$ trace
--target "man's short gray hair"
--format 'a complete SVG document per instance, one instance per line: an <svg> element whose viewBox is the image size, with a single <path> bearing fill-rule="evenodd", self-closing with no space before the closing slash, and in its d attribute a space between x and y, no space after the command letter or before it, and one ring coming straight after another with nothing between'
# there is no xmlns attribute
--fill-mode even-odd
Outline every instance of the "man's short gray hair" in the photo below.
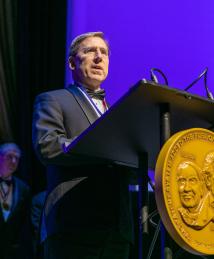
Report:
<svg viewBox="0 0 214 259"><path fill-rule="evenodd" d="M71 43L69 50L69 58L75 56L78 50L80 43L85 39L91 37L101 37L99 38L103 39L107 46L109 52L109 45L106 39L105 38L104 33L99 31L97 32L90 32L79 35L75 38L73 40Z"/></svg>
<svg viewBox="0 0 214 259"><path fill-rule="evenodd" d="M182 162L178 165L177 170L178 174L182 169L184 169L189 166L193 168L195 171L200 181L203 181L202 171L200 167L195 163L191 161L184 161Z"/></svg>
<svg viewBox="0 0 214 259"><path fill-rule="evenodd" d="M8 142L6 143L0 144L0 154L3 155L9 151L11 150L15 150L19 156L20 158L21 154L21 150L18 145L12 142Z"/></svg>

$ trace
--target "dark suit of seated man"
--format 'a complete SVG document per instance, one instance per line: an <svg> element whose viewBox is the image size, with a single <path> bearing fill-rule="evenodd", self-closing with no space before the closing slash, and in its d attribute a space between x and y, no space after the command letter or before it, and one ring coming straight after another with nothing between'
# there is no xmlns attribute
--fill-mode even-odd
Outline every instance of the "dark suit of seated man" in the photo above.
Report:
<svg viewBox="0 0 214 259"><path fill-rule="evenodd" d="M21 151L19 147L14 143L7 142L0 145L0 259L32 259L33 254L32 251L32 245L30 219L30 203L31 199L30 190L28 186L20 179L14 176L19 164L19 160L21 155Z"/></svg>
<svg viewBox="0 0 214 259"><path fill-rule="evenodd" d="M70 47L69 66L72 72L74 83L65 89L47 92L39 95L35 101L33 124L33 143L38 157L47 167L47 177L48 183L46 204L43 214L47 237L44 245L45 259L71 259L81 258L124 259L128 258L130 245L133 241L132 222L128 185L130 172L126 168L112 164L104 164L88 160L82 157L77 157L63 152L63 146L70 143L102 115L108 108L104 95L104 90L99 87L106 78L108 73L109 59L109 46L102 32L81 34L73 40ZM106 138L111 136L102 136Z"/></svg>

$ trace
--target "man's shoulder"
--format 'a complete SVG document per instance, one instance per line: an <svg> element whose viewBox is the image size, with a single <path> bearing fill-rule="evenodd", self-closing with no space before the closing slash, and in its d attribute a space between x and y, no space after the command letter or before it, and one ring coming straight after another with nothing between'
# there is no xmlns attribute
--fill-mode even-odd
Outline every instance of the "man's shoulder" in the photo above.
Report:
<svg viewBox="0 0 214 259"><path fill-rule="evenodd" d="M21 179L15 176L13 176L14 181L16 185L20 187L22 189L28 192L30 192L30 188L28 184L26 183Z"/></svg>
<svg viewBox="0 0 214 259"><path fill-rule="evenodd" d="M64 89L59 89L48 91L43 92L37 95L37 99L38 97L51 96L57 96L67 94L67 92L68 92L66 88L62 88Z"/></svg>
<svg viewBox="0 0 214 259"><path fill-rule="evenodd" d="M46 191L41 191L43 192L40 192L33 196L32 200L32 204L37 204L41 205L44 204L45 199L46 195Z"/></svg>
<svg viewBox="0 0 214 259"><path fill-rule="evenodd" d="M51 99L49 100L54 99L58 99L65 98L67 95L67 97L71 97L72 96L70 92L70 91L67 90L75 87L75 85L69 85L68 87L54 90L48 91L43 92L39 94L36 96L36 100L39 100L46 99L44 100Z"/></svg>

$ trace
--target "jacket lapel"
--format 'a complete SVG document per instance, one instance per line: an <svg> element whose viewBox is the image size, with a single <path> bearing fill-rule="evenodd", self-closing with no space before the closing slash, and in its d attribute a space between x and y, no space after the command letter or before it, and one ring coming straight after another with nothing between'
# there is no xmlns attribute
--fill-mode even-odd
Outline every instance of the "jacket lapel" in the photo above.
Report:
<svg viewBox="0 0 214 259"><path fill-rule="evenodd" d="M71 85L67 88L66 88L74 97L82 109L88 119L91 125L93 123L99 118L89 101L88 101L80 90L75 85Z"/></svg>

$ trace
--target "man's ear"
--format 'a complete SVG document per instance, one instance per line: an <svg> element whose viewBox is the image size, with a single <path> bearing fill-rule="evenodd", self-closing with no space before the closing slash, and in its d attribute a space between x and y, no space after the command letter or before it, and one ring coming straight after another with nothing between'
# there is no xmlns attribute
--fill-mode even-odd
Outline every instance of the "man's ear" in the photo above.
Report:
<svg viewBox="0 0 214 259"><path fill-rule="evenodd" d="M75 66L76 68L75 63L73 57L70 57L69 60L69 67L71 70L75 70Z"/></svg>

